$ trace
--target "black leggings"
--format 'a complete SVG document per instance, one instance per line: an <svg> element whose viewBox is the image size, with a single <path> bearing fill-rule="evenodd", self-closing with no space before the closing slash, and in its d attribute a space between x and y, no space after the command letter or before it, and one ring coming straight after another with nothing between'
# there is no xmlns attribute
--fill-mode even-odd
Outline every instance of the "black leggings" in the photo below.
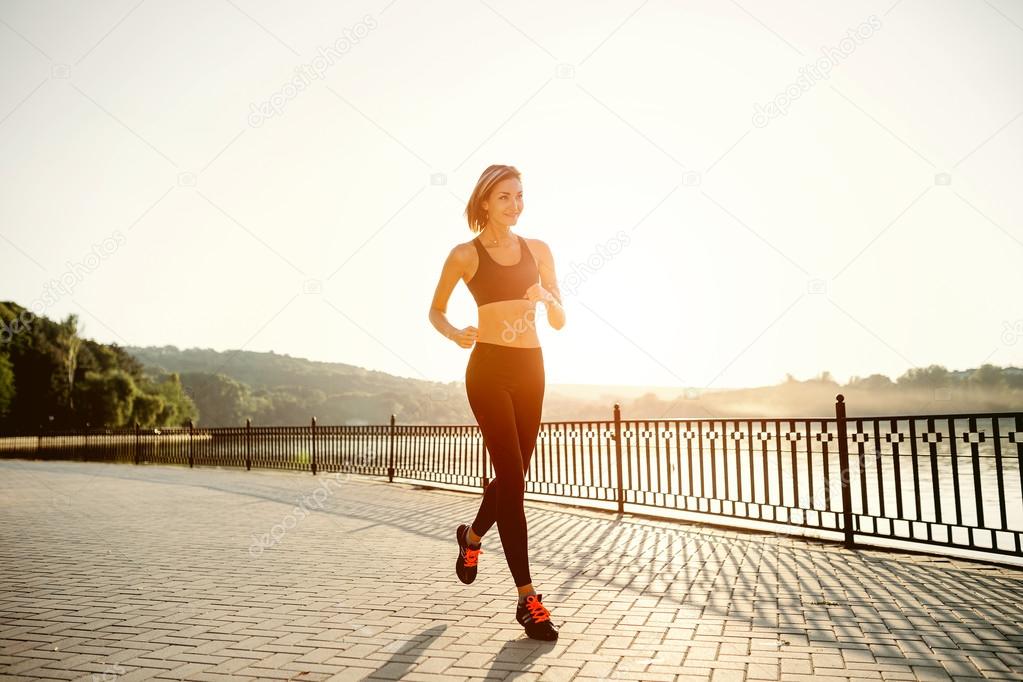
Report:
<svg viewBox="0 0 1023 682"><path fill-rule="evenodd" d="M476 535L483 536L496 522L508 565L518 588L531 583L528 556L527 527L524 509L525 474L528 469L538 435L545 385L543 357L541 347L519 348L495 344L477 342L472 350L466 370L465 380L468 400L479 426L495 472L495 477L486 488L481 505L472 526Z"/></svg>

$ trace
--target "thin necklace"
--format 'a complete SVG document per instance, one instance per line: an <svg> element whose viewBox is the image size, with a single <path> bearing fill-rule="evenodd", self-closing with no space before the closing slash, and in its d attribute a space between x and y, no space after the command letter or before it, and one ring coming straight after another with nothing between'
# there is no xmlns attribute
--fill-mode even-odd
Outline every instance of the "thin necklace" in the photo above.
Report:
<svg viewBox="0 0 1023 682"><path fill-rule="evenodd" d="M496 238L495 237L493 242L488 245L492 246L496 246L499 244L499 240Z"/></svg>

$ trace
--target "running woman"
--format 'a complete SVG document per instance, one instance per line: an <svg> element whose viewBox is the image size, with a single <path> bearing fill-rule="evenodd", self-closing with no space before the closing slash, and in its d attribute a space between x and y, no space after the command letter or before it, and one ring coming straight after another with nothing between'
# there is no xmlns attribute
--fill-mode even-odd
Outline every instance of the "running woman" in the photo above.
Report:
<svg viewBox="0 0 1023 682"><path fill-rule="evenodd" d="M525 477L538 435L545 385L543 356L535 326L536 303L543 302L551 328L562 329L566 320L549 245L538 239L527 239L511 232L523 209L522 177L516 168L505 165L491 165L482 173L464 211L471 231L479 236L456 246L447 255L428 317L436 329L463 348L472 348L464 375L468 400L478 423L496 475L486 488L474 522L456 527L457 552L456 575L466 585L475 580L482 539L496 521L506 559L518 592L516 618L530 638L556 641L559 631L551 622L550 614L533 585L529 568L526 518L524 508ZM459 330L446 320L447 302L459 279L464 280L478 307L479 328L470 326Z"/></svg>

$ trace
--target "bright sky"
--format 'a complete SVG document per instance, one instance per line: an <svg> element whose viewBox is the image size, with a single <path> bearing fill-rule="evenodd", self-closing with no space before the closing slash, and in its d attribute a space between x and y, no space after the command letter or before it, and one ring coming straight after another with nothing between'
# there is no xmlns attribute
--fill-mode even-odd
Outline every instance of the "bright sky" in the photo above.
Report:
<svg viewBox="0 0 1023 682"><path fill-rule="evenodd" d="M830 371L838 379L940 364L953 368L1023 363L1023 7L1007 0L785 3L632 1L620 3L366 2L286 4L235 0L183 3L129 0L99 3L4 2L0 13L0 294L55 319L78 312L86 335L110 343L267 351L341 362L425 380L462 381L468 353L434 331L426 316L443 261L454 244L472 238L461 211L480 172L492 162L522 170L526 207L515 231L547 241L555 254L568 320L561 332L540 321L548 383L604 383L725 387L761 385ZM459 283L447 312L458 327L477 324L473 299Z"/></svg>

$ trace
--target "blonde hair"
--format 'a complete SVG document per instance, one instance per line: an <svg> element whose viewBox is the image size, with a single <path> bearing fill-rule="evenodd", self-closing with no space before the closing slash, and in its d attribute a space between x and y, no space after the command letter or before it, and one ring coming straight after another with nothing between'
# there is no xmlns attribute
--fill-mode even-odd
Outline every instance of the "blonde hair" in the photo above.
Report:
<svg viewBox="0 0 1023 682"><path fill-rule="evenodd" d="M496 184L510 177L514 177L521 180L521 173L514 166L496 164L488 167L482 173L466 206L465 213L470 230L477 233L481 232L485 227L488 219L487 212L482 209L482 204L489 196Z"/></svg>

